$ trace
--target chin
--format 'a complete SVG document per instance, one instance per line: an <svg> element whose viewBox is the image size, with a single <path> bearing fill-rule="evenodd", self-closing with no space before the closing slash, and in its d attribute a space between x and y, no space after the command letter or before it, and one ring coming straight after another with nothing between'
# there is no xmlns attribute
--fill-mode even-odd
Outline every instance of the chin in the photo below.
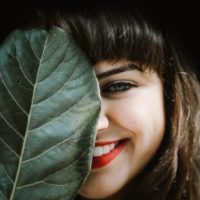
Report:
<svg viewBox="0 0 200 200"><path fill-rule="evenodd" d="M88 190L83 188L83 189L80 190L79 195L87 199L105 199L110 197L113 196L113 191L109 189L102 191L101 189L97 190Z"/></svg>
<svg viewBox="0 0 200 200"><path fill-rule="evenodd" d="M110 198L115 199L116 196L118 196L118 194L122 192L123 188L125 188L124 186L126 183L120 175L120 180L119 178L114 179L109 177L104 177L106 179L103 179L103 177L95 177L94 179L92 178L93 181L90 182L90 179L87 181L85 183L81 188L79 192L79 195L87 199L105 199ZM114 174L110 176L112 177L116 177ZM123 177L125 177L125 176L123 173Z"/></svg>

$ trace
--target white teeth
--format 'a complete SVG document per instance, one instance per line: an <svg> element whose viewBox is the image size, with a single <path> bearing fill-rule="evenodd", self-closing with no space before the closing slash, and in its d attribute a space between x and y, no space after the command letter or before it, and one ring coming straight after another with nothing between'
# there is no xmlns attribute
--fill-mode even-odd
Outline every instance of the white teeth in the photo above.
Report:
<svg viewBox="0 0 200 200"><path fill-rule="evenodd" d="M109 145L110 149L110 150L115 149L113 148L117 145L114 143L113 143Z"/></svg>
<svg viewBox="0 0 200 200"><path fill-rule="evenodd" d="M99 146L95 147L94 151L94 155L92 156L97 157L110 153L115 147L116 147L117 143L112 143L112 144L101 146Z"/></svg>
<svg viewBox="0 0 200 200"><path fill-rule="evenodd" d="M97 157L102 155L103 153L103 149L99 146L97 147L95 147L94 153L94 157Z"/></svg>
<svg viewBox="0 0 200 200"><path fill-rule="evenodd" d="M110 150L111 150L109 145L106 145L102 147L103 151L103 154L106 154L110 152Z"/></svg>

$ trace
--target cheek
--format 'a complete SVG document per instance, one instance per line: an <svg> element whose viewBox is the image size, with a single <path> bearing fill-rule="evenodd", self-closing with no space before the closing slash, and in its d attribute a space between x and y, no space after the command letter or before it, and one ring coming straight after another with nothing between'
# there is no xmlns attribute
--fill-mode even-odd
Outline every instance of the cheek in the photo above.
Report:
<svg viewBox="0 0 200 200"><path fill-rule="evenodd" d="M129 150L127 154L129 156L128 159L130 163L130 166L134 166L134 169L130 169L134 175L136 171L137 172L141 171L147 164L152 158L155 154L160 146L162 140L164 135L164 113L160 119L160 113L155 112L158 111L153 109L146 106L141 107L143 108L136 106L135 108L133 105L132 109L130 109L124 110L123 117L124 115L124 127L122 128L126 128L126 132L128 132L130 137L130 143Z"/></svg>
<svg viewBox="0 0 200 200"><path fill-rule="evenodd" d="M119 104L115 106L114 111L115 120L124 128L130 130L128 131L139 132L149 131L151 132L156 131L160 129L164 126L164 115L163 111L162 106L153 106L148 102L144 103L140 102L136 102L134 103L127 101L122 103L120 102Z"/></svg>
<svg viewBox="0 0 200 200"><path fill-rule="evenodd" d="M165 128L165 124L164 111L162 106L151 106L147 103L145 106L141 107L137 107L134 109L135 113L135 118L132 119L131 125L128 130L132 131L133 136L134 134L133 141L135 151L135 155L136 155L144 161L144 163L148 162L153 156L158 149L164 136Z"/></svg>
<svg viewBox="0 0 200 200"><path fill-rule="evenodd" d="M118 122L118 124L129 132L135 144L135 139L139 145L145 149L152 144L153 145L151 146L160 144L160 142L163 136L165 127L164 109L162 99L154 98L153 99L149 98L150 99L144 98L139 98L139 100L134 102L130 100L125 100L119 104L115 107L115 116L117 116Z"/></svg>
<svg viewBox="0 0 200 200"><path fill-rule="evenodd" d="M121 103L120 106L116 106L115 111L115 121L118 125L119 126L128 132L130 132L135 133L139 131L139 125L142 117L141 115L142 113L140 114L137 109L135 109L133 105L129 105L127 102L124 107Z"/></svg>

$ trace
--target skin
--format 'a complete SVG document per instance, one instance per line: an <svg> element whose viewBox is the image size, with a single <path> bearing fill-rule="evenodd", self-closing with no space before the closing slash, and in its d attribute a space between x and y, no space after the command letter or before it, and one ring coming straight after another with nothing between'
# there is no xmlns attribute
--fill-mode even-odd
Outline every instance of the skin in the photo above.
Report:
<svg viewBox="0 0 200 200"><path fill-rule="evenodd" d="M164 135L165 121L163 91L161 81L155 73L147 70L143 72L137 69L133 69L122 72L117 72L113 74L104 73L111 70L123 67L131 63L126 61L120 61L113 63L104 61L99 63L95 66L96 75L99 79L99 84L101 93L102 103L101 112L97 128L97 136L96 141L108 141L128 139L128 142L123 150L115 159L105 166L97 169L92 169L89 176L80 191L80 196L84 199L100 199L109 200L114 199L116 200L121 199L127 189L129 183L147 164L155 154L160 145ZM124 87L124 82L127 83L127 88ZM110 89L114 89L113 93Z"/></svg>

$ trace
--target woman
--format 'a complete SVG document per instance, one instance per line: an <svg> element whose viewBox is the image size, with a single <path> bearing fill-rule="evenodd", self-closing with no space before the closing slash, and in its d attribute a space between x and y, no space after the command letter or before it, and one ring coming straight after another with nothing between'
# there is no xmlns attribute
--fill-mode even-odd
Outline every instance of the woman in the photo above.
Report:
<svg viewBox="0 0 200 200"><path fill-rule="evenodd" d="M160 30L158 25L154 25L131 6L119 5L110 5L86 6L77 8L63 9L57 16L53 23L61 27L72 35L77 43L88 57L94 66L99 83L102 101L102 108L97 130L97 135L91 172L85 183L81 188L77 199L132 200L130 199L167 200L187 199L194 200L200 199L200 169L199 140L200 129L199 125L200 111L199 84L186 57L174 41L170 39L165 30Z"/></svg>

